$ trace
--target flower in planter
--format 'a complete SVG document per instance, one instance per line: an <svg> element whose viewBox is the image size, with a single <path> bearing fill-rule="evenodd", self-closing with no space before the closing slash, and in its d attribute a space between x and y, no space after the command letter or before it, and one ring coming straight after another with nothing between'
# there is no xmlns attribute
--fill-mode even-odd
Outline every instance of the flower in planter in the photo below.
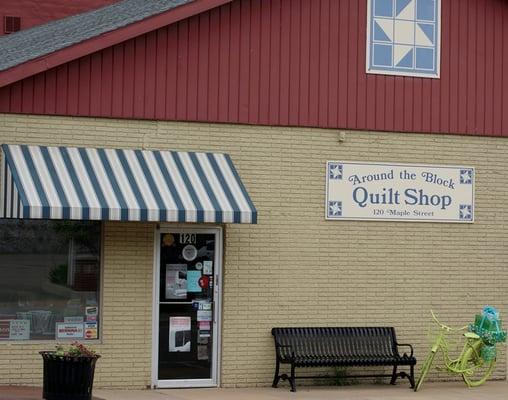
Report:
<svg viewBox="0 0 508 400"><path fill-rule="evenodd" d="M56 344L56 350L54 354L61 357L99 357L95 351L81 343L74 341L70 345Z"/></svg>

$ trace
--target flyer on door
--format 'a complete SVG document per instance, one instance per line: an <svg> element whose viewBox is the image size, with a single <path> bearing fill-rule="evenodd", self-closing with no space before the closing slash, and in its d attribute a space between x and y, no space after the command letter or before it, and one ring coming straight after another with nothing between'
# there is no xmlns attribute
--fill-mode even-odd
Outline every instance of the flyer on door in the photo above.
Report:
<svg viewBox="0 0 508 400"><path fill-rule="evenodd" d="M169 352L191 352L191 317L169 317Z"/></svg>
<svg viewBox="0 0 508 400"><path fill-rule="evenodd" d="M165 295L166 299L187 299L187 264L167 264L166 267Z"/></svg>

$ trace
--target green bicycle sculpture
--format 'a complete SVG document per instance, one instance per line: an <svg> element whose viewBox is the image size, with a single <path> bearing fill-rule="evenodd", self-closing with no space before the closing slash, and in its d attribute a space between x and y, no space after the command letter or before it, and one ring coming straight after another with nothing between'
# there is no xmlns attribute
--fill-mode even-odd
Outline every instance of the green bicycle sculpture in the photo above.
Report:
<svg viewBox="0 0 508 400"><path fill-rule="evenodd" d="M482 311L482 313L475 316L475 322L467 326L459 328L452 328L441 323L431 310L432 317L439 327L440 331L421 369L420 375L415 386L414 390L418 391L423 383L433 363L435 357L438 352L442 353L444 364L443 370L449 373L461 376L469 388L479 386L487 380L493 371L496 363L496 344L505 341L507 333L502 330L499 314L495 308L487 306ZM465 342L462 350L458 358L452 359L449 355L449 344L447 340L447 334L459 331L464 331Z"/></svg>

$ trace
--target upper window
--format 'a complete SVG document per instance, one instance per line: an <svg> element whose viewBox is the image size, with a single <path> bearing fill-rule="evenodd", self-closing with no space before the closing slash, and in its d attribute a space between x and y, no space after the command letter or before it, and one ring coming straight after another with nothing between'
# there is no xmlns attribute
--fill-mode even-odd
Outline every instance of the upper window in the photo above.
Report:
<svg viewBox="0 0 508 400"><path fill-rule="evenodd" d="M440 0L368 0L367 45L367 73L438 78L439 76L440 50Z"/></svg>
<svg viewBox="0 0 508 400"><path fill-rule="evenodd" d="M4 34L8 34L16 32L20 30L21 22L21 18L16 16L4 16Z"/></svg>
<svg viewBox="0 0 508 400"><path fill-rule="evenodd" d="M0 219L0 340L60 340L64 339L81 340L98 338L101 224L96 222Z"/></svg>

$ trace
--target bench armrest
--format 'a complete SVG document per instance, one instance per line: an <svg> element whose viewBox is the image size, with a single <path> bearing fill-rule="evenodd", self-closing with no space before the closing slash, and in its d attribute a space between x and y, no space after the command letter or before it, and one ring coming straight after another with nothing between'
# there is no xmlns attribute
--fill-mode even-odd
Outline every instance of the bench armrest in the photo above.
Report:
<svg viewBox="0 0 508 400"><path fill-rule="evenodd" d="M413 347L411 344L402 344L396 343L396 346L399 347L408 347L411 351L410 357L413 357L413 352L414 354Z"/></svg>
<svg viewBox="0 0 508 400"><path fill-rule="evenodd" d="M275 341L276 353L278 358L281 359L280 349L283 348L289 348L291 352L291 359L292 361L295 357L295 355L293 349L291 345L282 345Z"/></svg>

